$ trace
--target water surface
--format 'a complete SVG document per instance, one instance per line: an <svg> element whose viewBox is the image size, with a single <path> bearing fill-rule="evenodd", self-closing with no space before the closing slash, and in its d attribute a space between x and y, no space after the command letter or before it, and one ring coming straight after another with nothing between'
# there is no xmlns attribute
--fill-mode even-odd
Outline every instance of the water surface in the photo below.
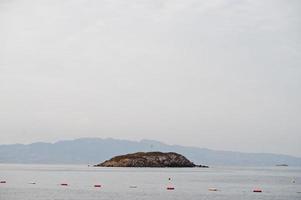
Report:
<svg viewBox="0 0 301 200"><path fill-rule="evenodd" d="M224 200L228 199L233 200L237 200L241 199L248 200L260 199L261 200L301 200L301 168L283 167L258 168L256 167L224 167L198 168L173 169L135 168L97 168L85 166L73 165L10 165L4 164L0 166L0 181L5 179L6 183L0 184L0 200L40 200L44 199L67 200L102 200L106 199L115 200L135 199L140 200L178 200ZM169 183L168 178L171 178L175 190L171 191L165 190ZM261 193L252 193L253 188L260 188L264 191ZM214 187L218 189L216 192L208 191L209 187ZM95 188L94 184L101 184L102 188ZM61 186L60 183L67 183L69 186Z"/></svg>

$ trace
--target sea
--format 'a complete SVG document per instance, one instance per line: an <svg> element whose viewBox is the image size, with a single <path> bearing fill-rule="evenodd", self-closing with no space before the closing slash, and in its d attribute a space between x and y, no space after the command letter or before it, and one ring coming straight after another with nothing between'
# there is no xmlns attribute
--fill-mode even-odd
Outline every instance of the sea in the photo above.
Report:
<svg viewBox="0 0 301 200"><path fill-rule="evenodd" d="M0 164L0 200L132 200L234 200L301 200L301 168L295 167L234 167L212 166L209 168L102 168L79 165L34 165L12 164ZM253 192L254 188L263 192ZM168 187L174 190L167 190Z"/></svg>

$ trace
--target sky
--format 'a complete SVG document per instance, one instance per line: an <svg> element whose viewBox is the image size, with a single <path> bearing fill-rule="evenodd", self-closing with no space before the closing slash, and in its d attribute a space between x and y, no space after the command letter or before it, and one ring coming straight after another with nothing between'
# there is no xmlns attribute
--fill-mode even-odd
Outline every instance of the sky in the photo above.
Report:
<svg viewBox="0 0 301 200"><path fill-rule="evenodd" d="M27 143L42 141L47 142L84 137L93 137L127 139L133 140L152 139L171 144L246 152L265 152L287 154L301 157L301 1L295 0L125 0L1 0L0 5L0 144Z"/></svg>

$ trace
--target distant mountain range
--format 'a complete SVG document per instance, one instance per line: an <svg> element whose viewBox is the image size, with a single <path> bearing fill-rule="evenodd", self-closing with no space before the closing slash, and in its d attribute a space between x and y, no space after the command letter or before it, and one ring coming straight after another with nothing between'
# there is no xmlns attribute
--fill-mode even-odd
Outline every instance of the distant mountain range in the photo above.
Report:
<svg viewBox="0 0 301 200"><path fill-rule="evenodd" d="M203 148L179 146L180 145L168 145L157 141L149 140L134 141L111 139L89 138L80 138L80 139L61 141L54 143L34 143L26 145L22 144L0 145L0 163L16 163L63 164L96 164L109 159L114 156L122 154L137 152L159 151L166 152L176 152L185 156L196 164L209 165L225 165L258 166L273 166L281 164L286 164L290 166L301 166L301 158L291 156L265 153L245 153L226 151L211 150Z"/></svg>

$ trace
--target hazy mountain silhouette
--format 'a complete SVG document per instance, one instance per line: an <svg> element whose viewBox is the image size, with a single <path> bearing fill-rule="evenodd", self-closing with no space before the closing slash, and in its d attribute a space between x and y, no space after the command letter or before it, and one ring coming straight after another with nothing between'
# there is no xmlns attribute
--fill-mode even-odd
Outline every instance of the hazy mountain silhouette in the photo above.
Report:
<svg viewBox="0 0 301 200"><path fill-rule="evenodd" d="M194 147L188 147L176 145L168 145L157 141L149 140L133 141L113 139L87 138L81 138L74 140L61 141L54 143L34 143L26 145L22 144L0 145L0 163L23 163L68 164L96 164L111 158L112 157L117 155L142 151L152 151L175 152L182 154L197 164L212 165L235 165L274 166L277 164L287 164L290 166L301 166L301 158L285 155L262 153L245 153L226 151L220 151Z"/></svg>

